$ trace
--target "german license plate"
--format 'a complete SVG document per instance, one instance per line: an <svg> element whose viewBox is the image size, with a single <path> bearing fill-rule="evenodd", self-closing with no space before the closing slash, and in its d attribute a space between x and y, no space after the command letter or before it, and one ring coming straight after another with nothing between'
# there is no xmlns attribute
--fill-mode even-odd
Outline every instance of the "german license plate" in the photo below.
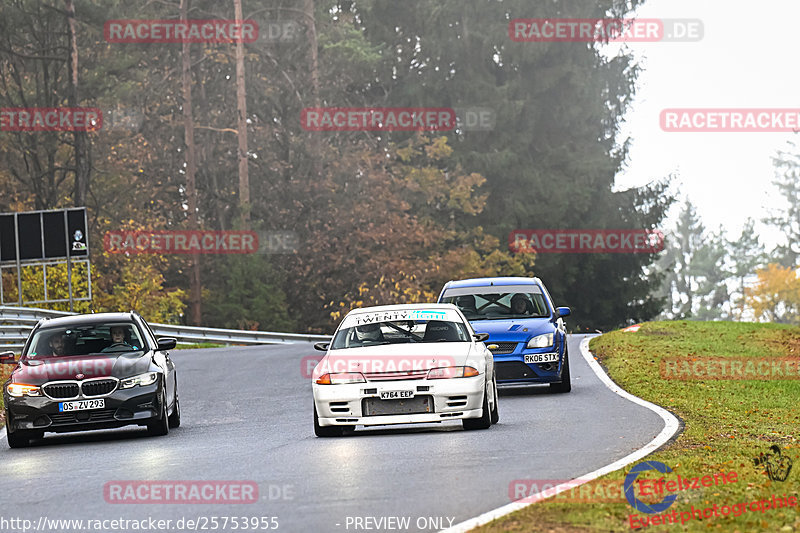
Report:
<svg viewBox="0 0 800 533"><path fill-rule="evenodd" d="M559 359L559 355L556 353L546 353L542 354L526 354L524 357L524 363L540 363L557 362Z"/></svg>
<svg viewBox="0 0 800 533"><path fill-rule="evenodd" d="M59 412L67 412L96 409L100 409L105 408L104 399L93 399L91 400L86 400L66 402L59 402Z"/></svg>
<svg viewBox="0 0 800 533"><path fill-rule="evenodd" d="M414 398L414 392L409 390L404 390L400 391L380 391L380 399L383 400L399 399L410 398Z"/></svg>

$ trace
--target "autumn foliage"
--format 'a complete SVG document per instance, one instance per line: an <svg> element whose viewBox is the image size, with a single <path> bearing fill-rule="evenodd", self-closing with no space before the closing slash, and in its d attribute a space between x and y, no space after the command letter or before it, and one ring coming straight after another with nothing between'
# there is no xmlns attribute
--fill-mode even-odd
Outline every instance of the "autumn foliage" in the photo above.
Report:
<svg viewBox="0 0 800 533"><path fill-rule="evenodd" d="M765 268L756 271L758 279L754 286L745 289L745 296L746 302L752 309L756 319L781 323L800 324L800 281L797 270L791 267L784 268L776 264L770 264Z"/></svg>

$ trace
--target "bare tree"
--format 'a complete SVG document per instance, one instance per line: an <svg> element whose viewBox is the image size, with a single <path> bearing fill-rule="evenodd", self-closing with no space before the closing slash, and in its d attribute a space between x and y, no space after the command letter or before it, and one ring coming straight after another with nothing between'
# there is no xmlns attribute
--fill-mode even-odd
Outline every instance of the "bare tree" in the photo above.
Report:
<svg viewBox="0 0 800 533"><path fill-rule="evenodd" d="M307 35L309 46L309 69L311 80L312 102L314 107L320 107L319 88L318 47L315 13L315 4L314 0L303 0L303 10L307 23ZM309 132L310 136L310 151L312 159L312 166L315 178L320 176L322 172L321 147L319 135L315 132Z"/></svg>
<svg viewBox="0 0 800 533"><path fill-rule="evenodd" d="M244 57L244 46L243 39L239 37L236 41L235 58L236 68L237 103L238 119L237 131L238 141L239 202L242 229L250 230L250 219L251 211L248 161L247 114ZM239 24L243 20L241 0L234 0L235 19Z"/></svg>
<svg viewBox="0 0 800 533"><path fill-rule="evenodd" d="M77 131L73 132L74 144L75 176L73 199L75 206L85 206L88 192L91 166L89 158L89 145L87 131ZM78 52L74 0L65 0L70 44L69 51L70 57L68 63L70 76L69 81L68 102L71 107L79 106L78 87Z"/></svg>
<svg viewBox="0 0 800 533"><path fill-rule="evenodd" d="M182 79L184 127L186 150L186 188L189 226L192 231L199 228L197 209L196 169L196 151L194 139L194 125L192 107L190 43L185 39L182 44ZM195 252L192 256L192 264L190 280L190 304L191 322L196 325L200 325L202 321L201 287L199 253ZM183 23L187 22L188 0L180 0L180 18Z"/></svg>

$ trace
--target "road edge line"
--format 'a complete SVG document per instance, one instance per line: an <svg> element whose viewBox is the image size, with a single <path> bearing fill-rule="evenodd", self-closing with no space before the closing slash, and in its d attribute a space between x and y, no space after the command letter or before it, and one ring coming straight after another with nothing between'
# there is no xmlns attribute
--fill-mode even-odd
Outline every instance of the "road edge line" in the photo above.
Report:
<svg viewBox="0 0 800 533"><path fill-rule="evenodd" d="M482 514L445 529L440 533L461 533L486 524L496 519L563 492L574 488L599 477L624 467L648 455L656 450L671 439L680 428L679 420L670 412L659 406L630 394L615 383L605 372L588 349L589 342L594 336L586 336L581 340L580 347L581 354L599 379L613 392L625 399L649 409L659 415L665 421L665 426L662 430L652 441L641 448L614 462L582 476L548 489L546 497L541 491Z"/></svg>

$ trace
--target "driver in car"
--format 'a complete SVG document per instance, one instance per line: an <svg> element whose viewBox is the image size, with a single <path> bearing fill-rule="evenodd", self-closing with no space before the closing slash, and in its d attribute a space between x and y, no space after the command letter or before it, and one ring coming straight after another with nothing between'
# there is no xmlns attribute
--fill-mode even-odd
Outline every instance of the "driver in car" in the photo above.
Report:
<svg viewBox="0 0 800 533"><path fill-rule="evenodd" d="M526 296L522 294L518 293L511 298L511 314L520 314L525 315L529 314L528 311L528 300Z"/></svg>
<svg viewBox="0 0 800 533"><path fill-rule="evenodd" d="M112 342L111 345L103 349L101 352L134 350L136 348L125 342L125 336L126 328L123 326L112 326L110 330Z"/></svg>
<svg viewBox="0 0 800 533"><path fill-rule="evenodd" d="M375 323L370 324L364 324L355 328L357 339L362 342L367 341L383 341L384 339L379 324Z"/></svg>

